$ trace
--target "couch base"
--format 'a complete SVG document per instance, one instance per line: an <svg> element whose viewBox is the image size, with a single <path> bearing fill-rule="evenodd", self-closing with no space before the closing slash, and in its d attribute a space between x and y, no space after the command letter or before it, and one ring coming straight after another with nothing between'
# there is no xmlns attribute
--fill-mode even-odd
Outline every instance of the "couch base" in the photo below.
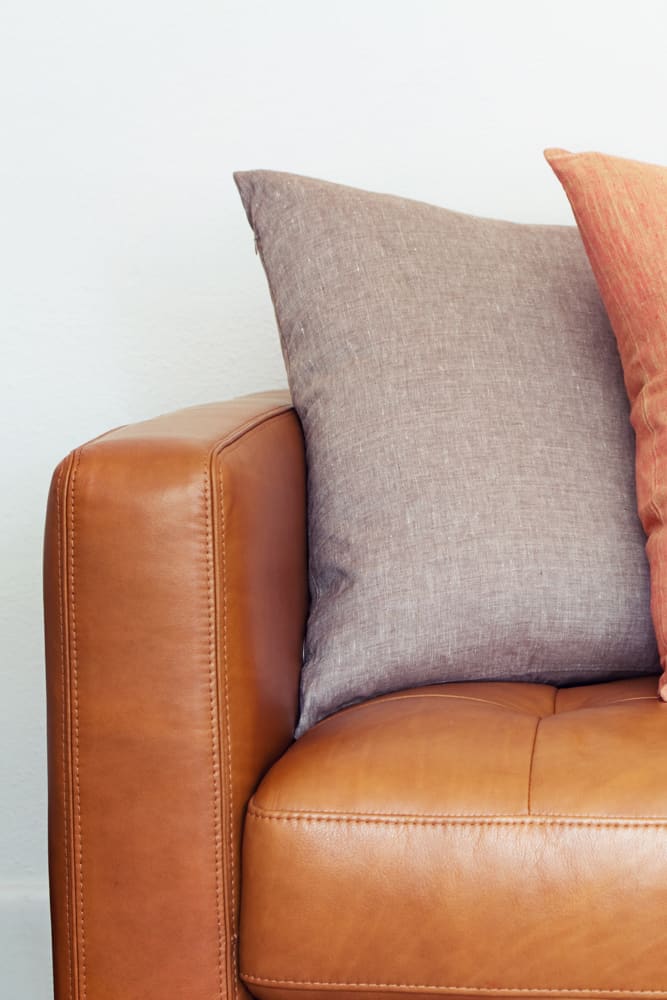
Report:
<svg viewBox="0 0 667 1000"><path fill-rule="evenodd" d="M327 995L386 997L390 993L438 994L461 997L667 998L667 705L656 700L656 677L567 689L521 684L456 684L411 690L347 709L312 729L271 769L249 806L245 829L240 970L249 989L262 1000L322 999Z"/></svg>

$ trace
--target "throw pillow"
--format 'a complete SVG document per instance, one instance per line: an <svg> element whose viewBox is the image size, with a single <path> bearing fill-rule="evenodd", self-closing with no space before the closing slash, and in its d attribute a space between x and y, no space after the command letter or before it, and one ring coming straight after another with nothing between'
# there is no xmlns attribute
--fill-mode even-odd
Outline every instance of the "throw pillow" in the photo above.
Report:
<svg viewBox="0 0 667 1000"><path fill-rule="evenodd" d="M304 427L308 465L311 610L306 634L299 735L324 716L354 702L399 689L447 681L499 679L569 685L649 673L658 667L650 616L644 539L634 503L633 442L617 349L576 228L523 225L473 217L412 201L283 173L256 171L234 175L270 285L294 404Z"/></svg>
<svg viewBox="0 0 667 1000"><path fill-rule="evenodd" d="M544 154L562 184L570 202L617 339L636 438L636 477L639 514L646 534L651 583L651 607L663 672L659 687L661 697L667 702L667 187L667 168L595 153L575 154L552 148Z"/></svg>

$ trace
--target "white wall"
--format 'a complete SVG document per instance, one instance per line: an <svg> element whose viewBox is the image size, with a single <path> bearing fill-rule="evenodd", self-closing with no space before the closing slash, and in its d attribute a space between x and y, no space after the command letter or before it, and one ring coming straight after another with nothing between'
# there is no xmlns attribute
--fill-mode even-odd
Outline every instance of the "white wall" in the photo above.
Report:
<svg viewBox="0 0 667 1000"><path fill-rule="evenodd" d="M565 199L540 154L546 145L599 149L667 164L665 1L444 0L195 0L191 4L169 0L4 0L0 10L0 422L3 473L0 503L0 997L45 1000L50 989L47 907L45 746L40 571L44 503L51 468L68 449L111 426L174 408L284 383L269 297L231 176L232 169L260 167L283 169L418 198L465 211L529 221L570 221Z"/></svg>

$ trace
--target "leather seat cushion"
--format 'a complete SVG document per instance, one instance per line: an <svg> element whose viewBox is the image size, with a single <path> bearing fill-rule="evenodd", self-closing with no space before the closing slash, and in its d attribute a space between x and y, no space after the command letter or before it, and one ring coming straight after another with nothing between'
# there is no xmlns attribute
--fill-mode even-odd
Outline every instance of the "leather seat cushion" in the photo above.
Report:
<svg viewBox="0 0 667 1000"><path fill-rule="evenodd" d="M667 997L667 705L656 700L654 677L566 689L522 683L464 683L415 689L354 706L322 722L297 741L267 774L249 805L244 836L240 960L242 977L255 996L273 1000L290 995L428 993L473 997Z"/></svg>

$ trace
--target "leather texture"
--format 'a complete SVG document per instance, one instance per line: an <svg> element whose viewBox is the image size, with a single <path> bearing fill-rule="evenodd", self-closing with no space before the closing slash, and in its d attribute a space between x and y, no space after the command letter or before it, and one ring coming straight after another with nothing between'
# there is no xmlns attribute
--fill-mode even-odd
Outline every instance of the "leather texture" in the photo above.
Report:
<svg viewBox="0 0 667 1000"><path fill-rule="evenodd" d="M249 804L244 843L241 957L242 977L261 1000L341 994L434 993L470 997L666 998L667 816L667 705L656 700L654 676L569 689L518 683L464 683L415 689L352 707L318 724L293 745L267 775Z"/></svg>
<svg viewBox="0 0 667 1000"><path fill-rule="evenodd" d="M48 698L50 864L56 999L61 1000L209 1000L245 994L237 974L237 925L241 823L247 800L262 774L291 741L298 705L298 687L307 600L304 452L300 426L285 392L276 392L194 408L115 431L75 451L57 468L50 493L45 542L46 641Z"/></svg>

